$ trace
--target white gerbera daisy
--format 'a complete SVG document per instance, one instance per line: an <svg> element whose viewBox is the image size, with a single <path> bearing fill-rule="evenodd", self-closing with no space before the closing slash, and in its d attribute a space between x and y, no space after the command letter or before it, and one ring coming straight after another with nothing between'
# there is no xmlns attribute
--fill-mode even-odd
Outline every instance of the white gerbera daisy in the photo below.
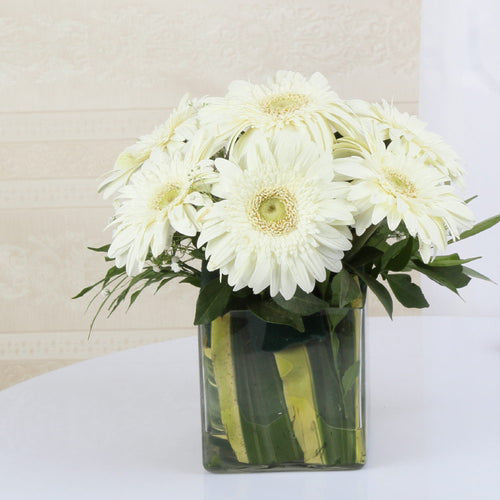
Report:
<svg viewBox="0 0 500 500"><path fill-rule="evenodd" d="M194 135L199 127L197 117L198 109L201 105L201 101L193 100L186 94L181 100L178 106L171 114L167 121L154 129L152 133L140 137L136 143L126 148L117 158L113 170L106 175L98 190L106 199L122 187L127 184L132 176L150 156L154 149L163 149L172 154L181 150Z"/></svg>
<svg viewBox="0 0 500 500"><path fill-rule="evenodd" d="M206 193L217 177L211 161L202 161L197 164L178 153L172 155L156 148L151 154L141 170L135 174L129 184L121 188L118 198L119 202L115 219L110 225L115 228L111 245L108 252L108 257L116 259L116 267L126 266L126 271L131 277L142 271L149 252L156 257L169 248L175 231L193 237L200 228L197 208L211 203L211 199Z"/></svg>
<svg viewBox="0 0 500 500"><path fill-rule="evenodd" d="M351 247L348 225L353 223L352 206L343 199L347 184L333 181L332 158L300 134L283 132L268 140L261 134L254 134L253 141L247 144L246 155L233 161L218 159L214 162L221 175L212 189L213 194L223 199L207 209L198 243L201 246L206 243L207 268L228 276L228 282L236 290L248 286L257 294L269 286L271 297L279 293L286 299L291 299L298 286L306 292L312 292L316 282L325 281L327 269L336 272L342 268L341 260L345 251Z"/></svg>
<svg viewBox="0 0 500 500"><path fill-rule="evenodd" d="M473 214L464 202L456 195L446 176L425 163L421 157L415 156L416 148L411 148L399 141L394 141L386 148L381 139L376 145L373 137L369 142L369 150L363 149L362 156L334 159L334 169L347 178L353 179L347 198L359 208L356 217L356 232L359 236L371 225L386 219L389 228L394 231L402 221L411 235L419 239L421 256L426 262L430 259L433 248L442 251L446 248L449 237L457 238L462 231L471 227L473 222Z"/></svg>
<svg viewBox="0 0 500 500"><path fill-rule="evenodd" d="M309 136L312 141L319 143L325 151L330 151L334 141L335 123L354 119L336 93L331 90L325 77L319 73L314 73L308 80L301 74L289 71L279 71L274 78L269 79L266 85L256 85L243 81L235 81L230 84L228 94L223 98L212 98L207 100L207 105L200 112L200 119L203 124L212 127L214 134L224 139L230 147L241 133L253 128L271 132L287 128L299 130Z"/></svg>
<svg viewBox="0 0 500 500"><path fill-rule="evenodd" d="M382 134L384 139L397 140L418 146L419 150L418 154L426 164L432 165L451 180L463 185L464 170L460 163L457 153L438 135L427 130L427 124L417 117L406 112L401 112L393 105L385 101L371 104L361 100L346 101L358 116L366 119L373 120Z"/></svg>

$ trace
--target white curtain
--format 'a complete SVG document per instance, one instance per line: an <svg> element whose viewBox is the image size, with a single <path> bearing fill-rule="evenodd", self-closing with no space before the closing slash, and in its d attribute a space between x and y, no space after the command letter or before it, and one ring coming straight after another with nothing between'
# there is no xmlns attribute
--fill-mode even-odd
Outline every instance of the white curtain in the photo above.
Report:
<svg viewBox="0 0 500 500"><path fill-rule="evenodd" d="M421 98L420 115L429 125L430 129L444 136L446 140L454 146L462 158L468 172L465 196L480 195L471 205L479 221L500 211L500 0L423 0L421 63ZM500 316L500 295L498 287L478 280L474 280L461 294L465 303L452 293L431 283L424 283L424 291L432 306L429 314L476 315ZM457 251L467 257L482 255L483 259L469 265L500 283L500 267L499 228L494 228L486 232L450 247L450 251Z"/></svg>

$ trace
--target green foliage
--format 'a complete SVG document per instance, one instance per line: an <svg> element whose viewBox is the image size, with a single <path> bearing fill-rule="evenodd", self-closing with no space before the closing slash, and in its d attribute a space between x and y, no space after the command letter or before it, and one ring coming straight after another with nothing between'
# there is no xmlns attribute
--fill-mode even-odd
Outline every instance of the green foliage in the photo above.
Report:
<svg viewBox="0 0 500 500"><path fill-rule="evenodd" d="M353 386L357 376L359 375L359 371L360 363L359 361L355 361L345 372L342 377L342 385L345 393L347 393Z"/></svg>
<svg viewBox="0 0 500 500"><path fill-rule="evenodd" d="M328 321L333 332L339 324L347 315L349 311L349 308L332 308L327 311ZM339 341L337 336L333 336L332 341L334 345L334 350L338 351L339 347Z"/></svg>
<svg viewBox="0 0 500 500"><path fill-rule="evenodd" d="M375 247L369 246L365 246L359 250L356 254L349 259L349 264L352 266L362 266L366 264L376 263L381 259L384 254L383 251Z"/></svg>
<svg viewBox="0 0 500 500"><path fill-rule="evenodd" d="M252 327L255 336L257 331L263 334L262 339L254 336L254 340L259 343L264 351L273 352L278 352L284 349L287 349L292 346L303 345L314 340L324 339L329 334L329 325L323 315L317 314L303 318L304 329L301 332L292 326L276 323L270 324L255 315L252 323Z"/></svg>
<svg viewBox="0 0 500 500"><path fill-rule="evenodd" d="M196 287L199 288L201 287L201 280L199 275L197 274L192 274L187 276L180 281L182 283L186 283Z"/></svg>
<svg viewBox="0 0 500 500"><path fill-rule="evenodd" d="M392 291L399 302L404 306L408 308L423 308L430 307L422 292L419 286L413 283L410 276L406 274L392 274L386 277Z"/></svg>
<svg viewBox="0 0 500 500"><path fill-rule="evenodd" d="M500 222L500 215L495 215L478 223L469 230L462 233L458 239L459 241L463 240L488 229ZM453 240L450 240L449 243L453 243Z"/></svg>
<svg viewBox="0 0 500 500"><path fill-rule="evenodd" d="M475 270L465 266L462 266L462 272L466 275L472 278L475 278L491 282L496 284L493 280Z"/></svg>
<svg viewBox="0 0 500 500"><path fill-rule="evenodd" d="M476 257L465 259L461 259L457 253L453 253L455 254L440 256L436 257L433 261L429 263L430 266L437 267L448 267L461 265L472 261L480 259L482 257Z"/></svg>
<svg viewBox="0 0 500 500"><path fill-rule="evenodd" d="M232 288L228 285L226 281L220 281L219 278L215 278L200 288L200 292L197 300L194 324L197 325L209 323L216 318L222 315L225 311L231 297L232 292Z"/></svg>
<svg viewBox="0 0 500 500"><path fill-rule="evenodd" d="M258 317L266 322L280 324L289 326L301 332L304 332L304 326L302 318L300 314L293 313L284 309L274 301L270 300L261 300L257 297L248 303L248 308Z"/></svg>
<svg viewBox="0 0 500 500"><path fill-rule="evenodd" d="M421 308L428 307L428 303L419 287L411 281L411 277L405 273L412 270L420 272L435 282L457 293L459 289L467 285L471 278L488 279L487 277L462 265L481 257L468 258L462 259L457 253L438 257L429 263L423 263L419 255L418 241L410 235L403 224L394 231L390 231L385 222L372 227L367 230L368 236L356 237L353 243L353 248L346 256L346 266L347 270L357 275L377 297L381 302L389 315L392 315L393 305L390 293L378 278L380 277L387 281L394 295L400 303L406 307ZM469 237L493 226L499 221L499 217L491 217L475 226L461 235L461 239ZM336 275L333 281L340 283L341 278ZM390 245L392 239L397 240Z"/></svg>
<svg viewBox="0 0 500 500"><path fill-rule="evenodd" d="M117 268L116 266L112 266L106 273L105 277L92 285L88 286L83 289L76 295L71 299L76 299L82 297L92 290L101 285L100 290L101 292L105 289L107 285L111 283L115 277L125 274L125 268Z"/></svg>
<svg viewBox="0 0 500 500"><path fill-rule="evenodd" d="M127 276L125 269L116 267L113 260L106 256L110 246L88 247L91 251L105 254L105 260L113 263L102 279L80 291L73 299L81 298L94 290L89 306L100 297L101 302L91 324L91 330L98 315L106 308L109 316L128 299L128 309L132 306L147 287L154 285L156 293L174 278L200 288L195 317L195 324L208 323L229 310L240 309L250 309L258 318L271 323L287 326L300 332L304 331L304 320L318 312L331 308L329 314L341 321L349 307L363 305L367 287L371 290L380 301L391 318L393 310L393 300L383 281L387 282L395 297L404 307L423 308L429 305L420 288L411 279L407 272L416 271L456 293L474 278L490 281L486 276L464 265L481 257L462 258L456 253L437 257L428 263L424 263L419 256L418 240L408 233L403 223L394 231L389 229L385 220L378 224L370 226L361 236L353 235L353 246L343 259L344 268L338 273L327 272L326 280L317 284L313 293L307 293L299 289L290 300L286 300L280 295L270 298L268 290L256 295L247 287L235 293L224 278L220 278L218 272L207 272L204 249L196 247L196 242L182 235L175 235L170 254L164 254L154 258L149 256L150 265L134 278ZM465 239L494 226L500 219L498 215L478 223L471 229L462 233L460 239ZM180 272L172 272L169 267L175 254L185 256L179 262ZM201 271L189 264L190 260L202 260ZM465 202L473 201L474 196Z"/></svg>
<svg viewBox="0 0 500 500"><path fill-rule="evenodd" d="M96 252L103 253L101 252L107 253L110 247L110 245L108 244L100 247L87 247L89 251L90 250Z"/></svg>
<svg viewBox="0 0 500 500"><path fill-rule="evenodd" d="M85 295L97 286L102 283L103 283L104 279L102 279L97 282L91 285L84 288L76 295L71 298L73 299L77 299L82 297Z"/></svg>
<svg viewBox="0 0 500 500"><path fill-rule="evenodd" d="M307 316L323 310L329 306L327 302L310 293L307 293L298 288L294 296L290 300L286 300L279 294L273 298L273 301L283 309L289 312L303 316Z"/></svg>
<svg viewBox="0 0 500 500"><path fill-rule="evenodd" d="M332 295L331 302L332 305L342 308L347 305L360 298L361 298L362 294L359 284L351 273L349 273L346 269L342 269L339 273L335 275L332 281L331 286Z"/></svg>
<svg viewBox="0 0 500 500"><path fill-rule="evenodd" d="M393 307L393 303L392 298L385 286L372 276L358 269L355 269L356 274L365 282L368 287L375 295L379 300L384 307L390 318L392 319Z"/></svg>
<svg viewBox="0 0 500 500"><path fill-rule="evenodd" d="M107 306L108 317L122 304L129 298L127 310L133 305L145 289L152 285L157 285L155 293L159 291L162 287L174 278L178 278L194 284L199 282L199 272L184 261L180 263L181 271L173 272L167 267L163 267L165 257L171 262L171 256L161 256L156 258L150 257L151 266L146 267L144 271L133 277L127 276L125 267L118 267L114 265L109 267L104 277L95 283L82 289L73 299L81 298L92 291L96 292L89 302L88 309L98 298L102 298L91 321L89 332L91 332L97 319ZM101 247L87 247L92 251L100 253L107 253L110 245L105 245ZM178 249L183 244L179 237L176 243ZM104 256L107 262L114 262L114 259Z"/></svg>
<svg viewBox="0 0 500 500"><path fill-rule="evenodd" d="M387 249L382 258L382 268L388 270L397 272L404 270L407 266L411 258L416 252L418 248L415 240L410 235L408 238L397 242L392 245Z"/></svg>
<svg viewBox="0 0 500 500"><path fill-rule="evenodd" d="M470 282L471 278L464 273L462 265L451 266L453 267L445 266L433 266L428 264L424 264L422 261L415 259L412 263L412 268L420 272L437 283L448 288L458 294L458 289L465 287Z"/></svg>
<svg viewBox="0 0 500 500"><path fill-rule="evenodd" d="M381 224L370 226L362 235L353 237L353 244L351 249L346 255L346 260L349 261L357 253L364 247L366 246L368 242L377 232L386 230L382 223Z"/></svg>
<svg viewBox="0 0 500 500"><path fill-rule="evenodd" d="M388 245L387 244L387 240L394 234L389 229L385 221L376 226L376 230L372 232L372 233L367 240L366 244L373 247L378 248L384 251ZM357 242L354 242L353 244L353 245Z"/></svg>

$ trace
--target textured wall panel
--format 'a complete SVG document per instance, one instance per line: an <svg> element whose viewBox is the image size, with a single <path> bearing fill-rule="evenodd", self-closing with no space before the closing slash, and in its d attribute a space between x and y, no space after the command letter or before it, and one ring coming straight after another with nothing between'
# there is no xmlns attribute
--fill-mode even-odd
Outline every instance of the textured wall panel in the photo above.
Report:
<svg viewBox="0 0 500 500"><path fill-rule="evenodd" d="M0 110L9 111L167 107L187 90L200 95L222 93L231 79L259 79L269 74L270 70L286 68L308 73L320 70L329 78L336 89L345 97L360 96L375 99L382 97L405 101L415 100L417 93L417 66L419 34L419 0L317 0L313 1L297 0L213 0L207 1L161 0L127 1L119 0L72 2L61 0L3 0L0 21L0 88L4 97Z"/></svg>
<svg viewBox="0 0 500 500"><path fill-rule="evenodd" d="M15 334L3 333L0 337L0 361L17 360L70 359L85 359L110 353L115 351L152 343L159 342L190 335L196 332L195 327L181 329L168 328L161 330L128 331L124 330L114 331L95 331L89 336L87 331L76 332L36 333Z"/></svg>
<svg viewBox="0 0 500 500"><path fill-rule="evenodd" d="M37 210L0 211L0 227L9 227L8 233L0 232L0 332L42 332L86 330L92 317L91 313L84 316L86 300L71 301L70 297L87 285L96 281L103 275L105 267L102 257L85 249L86 244L97 245L105 243L109 234L102 234L102 228L110 213L107 209L76 209L52 210ZM136 330L188 327L192 325L196 291L187 285L175 285L170 287L164 287L158 295L147 300L139 300L126 315L124 311L98 323L98 328L108 330ZM146 297L152 293L145 291ZM15 223L10 222L15 216Z"/></svg>
<svg viewBox="0 0 500 500"><path fill-rule="evenodd" d="M115 140L105 139L81 141L77 140L64 140L56 139L49 142L0 142L0 158L2 158L2 164L0 168L0 180L57 179L79 179L88 178L94 180L94 189L97 184L97 178L111 169L117 156L125 147L131 143L131 139L123 139Z"/></svg>
<svg viewBox="0 0 500 500"><path fill-rule="evenodd" d="M168 111L164 109L156 110L144 109L142 110L107 110L52 112L26 112L22 113L4 112L0 114L0 136L3 142L19 142L73 140L113 140L127 138L134 138L151 129L159 123L163 122L168 115Z"/></svg>
<svg viewBox="0 0 500 500"><path fill-rule="evenodd" d="M33 377L40 375L49 371L64 367L77 361L78 360L66 359L52 359L34 360L30 359L24 360L10 359L12 360L0 360L0 390Z"/></svg>

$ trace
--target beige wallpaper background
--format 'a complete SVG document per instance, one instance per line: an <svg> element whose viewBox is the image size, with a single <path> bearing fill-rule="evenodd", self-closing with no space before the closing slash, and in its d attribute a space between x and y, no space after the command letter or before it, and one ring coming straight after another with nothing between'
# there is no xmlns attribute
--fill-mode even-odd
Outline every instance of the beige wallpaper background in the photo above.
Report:
<svg viewBox="0 0 500 500"><path fill-rule="evenodd" d="M120 309L110 320L101 319L89 341L86 336L91 314L83 315L86 303L69 299L82 287L98 279L105 268L99 256L85 250L85 246L106 244L110 237L102 231L112 211L96 194L97 177L112 167L115 158L124 147L162 121L184 93L222 95L231 79L261 80L278 69L291 69L308 74L321 70L341 96L392 100L405 110L417 111L420 0L281 0L195 0L121 0L69 2L65 0L2 0L0 7L0 388L79 360L143 344L191 334L196 291L178 284L137 303L127 314ZM376 305L370 313L379 314Z"/></svg>

